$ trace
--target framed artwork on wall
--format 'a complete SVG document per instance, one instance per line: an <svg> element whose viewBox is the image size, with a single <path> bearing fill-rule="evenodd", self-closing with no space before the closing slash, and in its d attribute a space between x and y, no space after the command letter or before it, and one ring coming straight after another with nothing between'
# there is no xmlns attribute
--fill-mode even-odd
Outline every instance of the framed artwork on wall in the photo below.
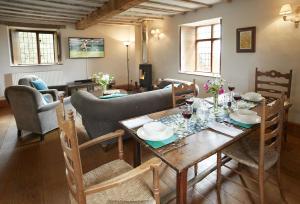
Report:
<svg viewBox="0 0 300 204"><path fill-rule="evenodd" d="M254 53L256 50L256 27L248 27L246 28L238 28L236 32L237 48L237 52L240 53Z"/></svg>

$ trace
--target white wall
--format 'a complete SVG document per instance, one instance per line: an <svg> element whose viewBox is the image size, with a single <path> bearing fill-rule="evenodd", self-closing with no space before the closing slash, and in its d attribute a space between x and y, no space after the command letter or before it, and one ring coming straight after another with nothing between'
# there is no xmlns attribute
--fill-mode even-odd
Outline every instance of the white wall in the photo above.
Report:
<svg viewBox="0 0 300 204"><path fill-rule="evenodd" d="M165 38L161 40L150 39L150 46L151 61L154 71L154 79L168 77L189 80L196 79L198 84L201 85L209 78L199 76L182 74L178 73L179 65L179 25L212 18L222 17L223 21L222 48L222 77L229 81L234 81L238 84L237 91L242 92L248 91L254 89L254 79L255 67L259 67L263 69L275 69L282 72L287 72L293 68L293 79L291 100L294 105L290 113L290 119L291 121L300 123L300 71L299 73L300 65L300 28L296 29L292 23L284 22L279 15L280 6L286 3L291 3L294 5L300 5L300 0L234 0L230 3L219 4L207 9L201 9L195 12L190 12L184 15L178 15L163 21L157 21L153 23L150 28L161 28L165 35ZM255 26L257 27L257 49L256 53L236 53L236 28Z"/></svg>
<svg viewBox="0 0 300 204"><path fill-rule="evenodd" d="M80 79L86 79L86 65L88 66L88 70L89 75L98 72L103 72L112 74L115 78L118 84L127 84L126 58L126 49L122 41L134 41L135 37L135 28L132 26L104 25L97 25L85 30L75 30L73 26L69 26L65 29L61 29L62 41L62 49L63 65L43 66L37 66L15 67L10 66L9 43L7 27L8 26L0 25L0 97L3 96L4 88L10 84L5 84L4 76L9 73L56 70L62 70L64 74L64 78L65 82L68 82ZM68 59L69 54L68 47L68 37L103 37L105 41L105 58L85 59ZM138 69L135 54L135 45L134 43L129 47L130 67L131 72L130 76L134 83L138 78Z"/></svg>

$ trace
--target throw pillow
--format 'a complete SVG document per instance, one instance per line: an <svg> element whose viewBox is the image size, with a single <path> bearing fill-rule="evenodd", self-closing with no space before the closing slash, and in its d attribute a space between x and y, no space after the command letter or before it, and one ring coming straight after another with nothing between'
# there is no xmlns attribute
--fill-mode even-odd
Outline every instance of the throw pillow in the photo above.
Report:
<svg viewBox="0 0 300 204"><path fill-rule="evenodd" d="M31 81L31 82L35 89L36 88L38 90L47 90L48 88L47 84L41 79L36 79L38 80Z"/></svg>

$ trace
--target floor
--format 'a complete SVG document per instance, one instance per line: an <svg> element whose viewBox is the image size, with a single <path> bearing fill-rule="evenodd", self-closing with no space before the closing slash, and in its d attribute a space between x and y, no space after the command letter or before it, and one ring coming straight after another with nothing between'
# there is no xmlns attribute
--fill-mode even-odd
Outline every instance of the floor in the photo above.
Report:
<svg viewBox="0 0 300 204"><path fill-rule="evenodd" d="M44 143L40 143L37 135L27 133L19 140L17 139L15 122L10 110L6 108L0 108L0 204L69 204L67 186L64 171L64 163L63 159L57 131L54 131L46 135ZM223 203L227 204L246 203L257 203L257 197L248 194L238 186L228 181L224 181L222 185L221 200L218 202L215 184L216 173L214 172L200 182L188 190L188 203ZM289 132L289 139L282 153L282 187L287 203L293 204L300 203L300 138L296 130ZM94 168L117 157L117 152L115 147L105 152L98 145L87 150L82 152L83 170L85 172ZM170 169L165 166L161 170L161 194L163 196L175 189L175 173ZM272 175L270 179L266 184L266 203L277 204L285 202L281 199L275 178ZM132 164L132 141L125 141L125 160ZM234 180L240 183L243 181L257 191L257 188L246 179L244 180L239 177L224 170L224 172ZM80 143L87 139L86 138L82 129L79 124L79 131ZM215 162L215 157L212 157L200 165L200 170L209 163ZM143 159L145 160L152 156L145 149L143 152ZM243 172L250 174L254 173L245 168ZM177 203L174 199L168 203ZM192 168L189 177L193 175ZM235 162L230 164L234 166Z"/></svg>

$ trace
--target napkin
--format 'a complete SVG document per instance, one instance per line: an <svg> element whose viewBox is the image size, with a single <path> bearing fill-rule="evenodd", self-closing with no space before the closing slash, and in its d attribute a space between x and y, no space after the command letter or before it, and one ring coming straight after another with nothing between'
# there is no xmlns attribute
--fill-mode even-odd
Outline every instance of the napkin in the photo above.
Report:
<svg viewBox="0 0 300 204"><path fill-rule="evenodd" d="M136 117L138 118L131 119L124 121L123 120L123 125L130 129L131 129L141 126L145 124L153 121L154 120L147 116L142 116L140 117Z"/></svg>
<svg viewBox="0 0 300 204"><path fill-rule="evenodd" d="M212 129L225 134L233 137L240 135L240 134L244 132L243 131L234 127L230 127L224 124L224 123L220 123L213 121L215 122L210 122L208 125L208 127Z"/></svg>

